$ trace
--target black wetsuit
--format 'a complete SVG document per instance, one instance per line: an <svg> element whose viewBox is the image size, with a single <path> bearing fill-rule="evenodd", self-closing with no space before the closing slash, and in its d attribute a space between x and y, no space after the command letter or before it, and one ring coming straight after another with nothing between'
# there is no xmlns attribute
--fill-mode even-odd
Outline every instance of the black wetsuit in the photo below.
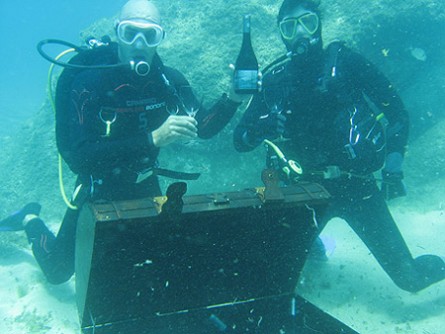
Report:
<svg viewBox="0 0 445 334"><path fill-rule="evenodd" d="M153 143L151 132L159 127L171 114L186 115L186 110L199 109L195 117L198 122L198 134L200 138L209 138L221 130L231 119L239 104L231 101L224 95L210 110L206 110L196 98L184 76L177 70L164 66L156 54L150 73L144 78L125 68L76 70L66 68L59 79L56 96L57 119L56 126L58 150L73 172L78 175L78 185L82 184L81 190L75 201L77 206L81 206L85 201L96 200L116 200L140 198L160 195L161 191L156 176L151 176L141 181L138 176L151 168L156 167L159 150ZM29 222L25 229L37 260L50 283L58 284L66 281L74 274L74 255L76 228L79 211L68 209L56 238L39 218ZM90 63L113 64L118 62L116 45L111 45L91 55L99 59L89 59ZM82 59L77 58L73 61L82 64Z"/></svg>
<svg viewBox="0 0 445 334"><path fill-rule="evenodd" d="M386 155L395 152L404 153L408 137L408 115L401 100L391 84L375 67L360 55L343 46L334 51L330 48L314 54L305 61L297 58L264 76L263 90L255 96L234 133L234 145L238 151L248 151L253 149L266 137L267 131L261 131L261 118L272 112L281 112L286 116L284 138L289 139L278 144L288 158L298 161L302 166L306 179L319 182L332 194L332 200L326 213L319 222L320 232L332 217L344 218L370 250L380 264L396 284L404 290L417 291L445 278L445 264L438 256L426 255L413 259L408 248L399 231L377 186L373 173L382 167ZM342 177L327 179L320 176L332 165L342 172ZM384 130L383 121L387 123Z"/></svg>

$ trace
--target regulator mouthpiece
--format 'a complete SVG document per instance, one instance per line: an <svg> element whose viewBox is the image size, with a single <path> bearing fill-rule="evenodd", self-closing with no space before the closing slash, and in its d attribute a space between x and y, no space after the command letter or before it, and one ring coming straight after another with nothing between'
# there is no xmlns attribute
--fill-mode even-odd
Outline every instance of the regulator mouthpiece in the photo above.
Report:
<svg viewBox="0 0 445 334"><path fill-rule="evenodd" d="M316 45L320 42L320 38L316 36L315 36L311 38L302 38L296 41L293 46L291 51L293 56L300 56L308 54L310 48Z"/></svg>
<svg viewBox="0 0 445 334"><path fill-rule="evenodd" d="M310 45L310 43L308 39L304 38L299 40L295 43L294 50L293 50L295 55L302 55L307 53L309 49Z"/></svg>
<svg viewBox="0 0 445 334"><path fill-rule="evenodd" d="M151 69L151 67L149 63L144 60L131 60L130 63L131 69L134 70L137 75L142 76L147 76L149 73Z"/></svg>

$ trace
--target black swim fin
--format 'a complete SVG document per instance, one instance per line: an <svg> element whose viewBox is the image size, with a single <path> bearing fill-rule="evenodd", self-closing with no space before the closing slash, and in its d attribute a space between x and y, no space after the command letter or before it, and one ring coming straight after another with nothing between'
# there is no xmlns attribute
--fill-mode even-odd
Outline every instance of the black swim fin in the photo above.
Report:
<svg viewBox="0 0 445 334"><path fill-rule="evenodd" d="M34 202L32 202L27 204L20 210L13 213L6 218L0 221L0 232L5 231L19 231L24 230L23 221L26 215L30 214L39 215L41 208L41 204Z"/></svg>

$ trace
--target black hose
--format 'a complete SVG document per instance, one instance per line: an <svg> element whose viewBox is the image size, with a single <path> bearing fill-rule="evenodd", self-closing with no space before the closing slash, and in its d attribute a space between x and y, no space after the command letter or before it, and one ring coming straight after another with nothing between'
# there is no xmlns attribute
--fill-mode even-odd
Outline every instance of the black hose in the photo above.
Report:
<svg viewBox="0 0 445 334"><path fill-rule="evenodd" d="M78 53L82 52L86 50L86 48L81 47L65 41L56 39L47 39L40 41L37 45L37 50L42 57L48 61L52 63L60 66L65 68L78 69L107 69L123 67L130 65L121 63L122 64L104 65L78 65L65 62L57 60L49 55L43 51L43 47L48 44L54 44L66 46L74 49Z"/></svg>

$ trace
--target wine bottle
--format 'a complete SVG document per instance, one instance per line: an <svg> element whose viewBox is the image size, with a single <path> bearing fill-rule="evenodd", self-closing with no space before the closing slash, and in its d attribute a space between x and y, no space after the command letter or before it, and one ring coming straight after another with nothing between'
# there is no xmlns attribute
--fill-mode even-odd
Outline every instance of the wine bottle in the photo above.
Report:
<svg viewBox="0 0 445 334"><path fill-rule="evenodd" d="M250 15L245 15L243 19L243 39L241 48L235 64L234 77L233 82L235 93L240 94L252 94L258 92L258 62L253 50L251 42L251 30Z"/></svg>

